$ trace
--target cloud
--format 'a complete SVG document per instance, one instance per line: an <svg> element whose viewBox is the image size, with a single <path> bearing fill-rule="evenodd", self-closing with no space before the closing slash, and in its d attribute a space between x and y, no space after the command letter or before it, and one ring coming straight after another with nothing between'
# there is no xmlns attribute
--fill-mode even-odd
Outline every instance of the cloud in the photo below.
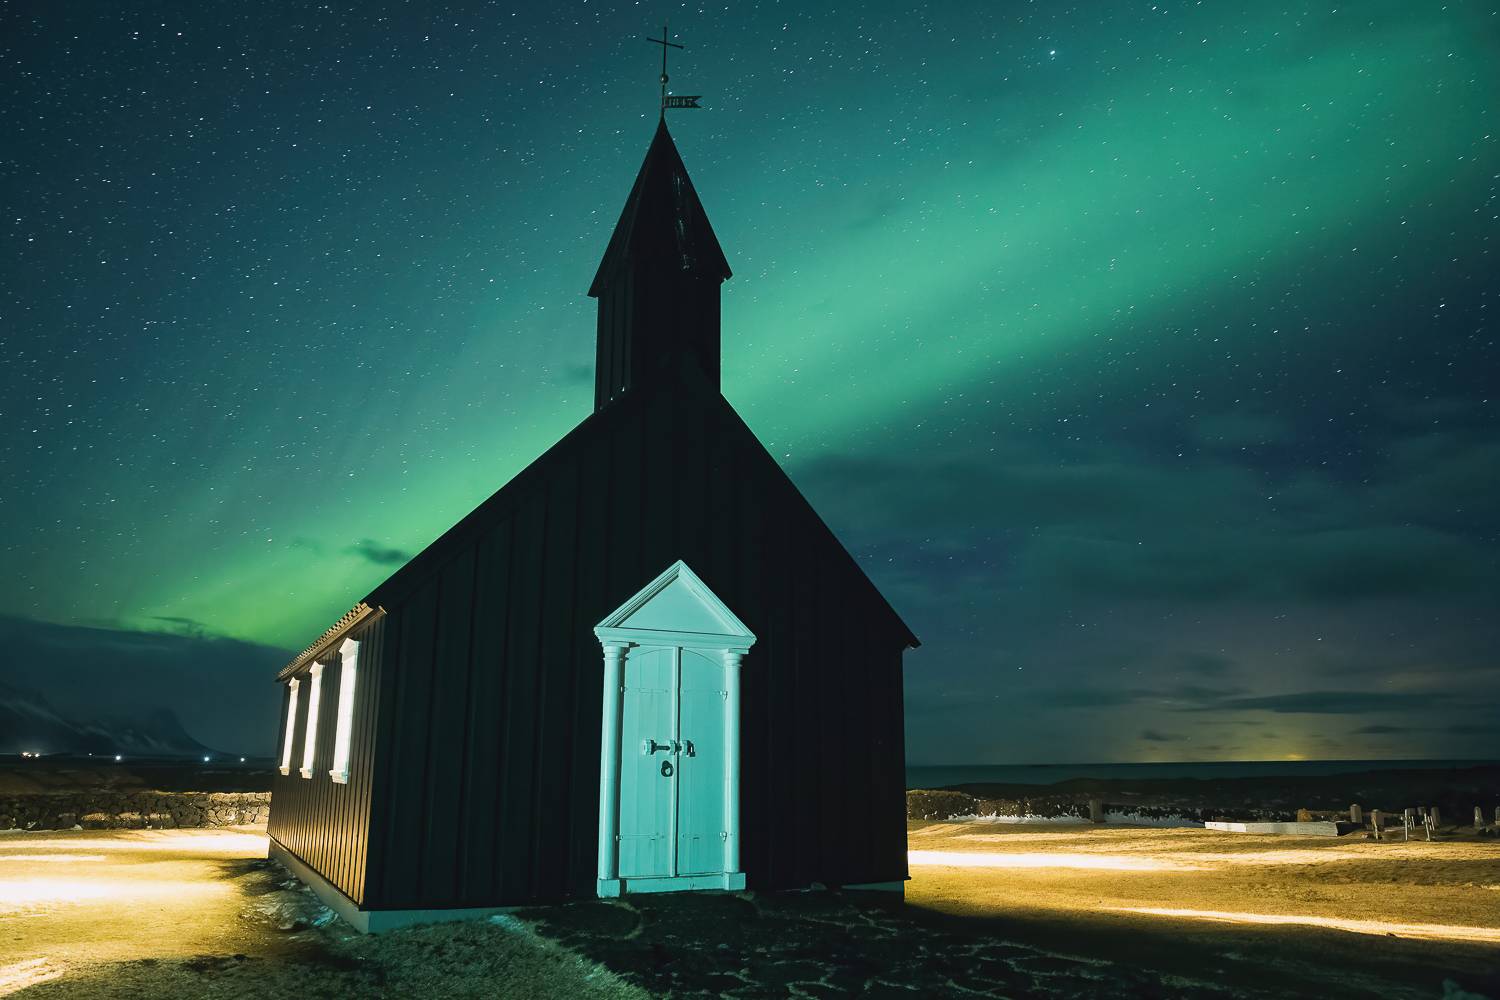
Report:
<svg viewBox="0 0 1500 1000"><path fill-rule="evenodd" d="M1413 524L1261 535L1247 534L1210 537L1186 524L1176 535L1165 534L1150 541L1063 532L1044 533L1026 549L1020 573L1051 590L1087 596L1167 597L1196 603L1234 599L1316 600L1341 603L1369 598L1431 596L1470 591L1488 575L1481 556L1469 541Z"/></svg>
<svg viewBox="0 0 1500 1000"><path fill-rule="evenodd" d="M168 634L198 639L217 638L218 634L203 623L191 618L172 616L154 616L149 620L163 623L162 631Z"/></svg>
<svg viewBox="0 0 1500 1000"><path fill-rule="evenodd" d="M1175 684L1158 687L1111 688L1107 687L1080 687L1061 689L1045 689L1033 692L1032 697L1037 703L1054 708L1116 708L1151 703L1174 710L1195 710L1216 707L1244 693L1244 688L1218 688L1192 684Z"/></svg>
<svg viewBox="0 0 1500 1000"><path fill-rule="evenodd" d="M557 371L555 379L558 383L567 386L574 386L593 385L595 378L594 365L591 361L587 363L569 363L561 365Z"/></svg>
<svg viewBox="0 0 1500 1000"><path fill-rule="evenodd" d="M1497 728L1491 725L1475 724L1412 726L1401 726L1385 724L1374 724L1360 727L1351 732L1355 735L1388 735L1425 732L1463 736L1493 735Z"/></svg>
<svg viewBox="0 0 1500 1000"><path fill-rule="evenodd" d="M1292 436L1293 430L1289 422L1281 415L1245 408L1236 408L1202 416L1194 424L1193 430L1198 439L1207 445L1228 449L1258 447L1282 442Z"/></svg>
<svg viewBox="0 0 1500 1000"><path fill-rule="evenodd" d="M373 540L366 538L346 547L344 551L355 555L377 565L384 566L396 566L405 564L412 558L412 554L398 548L382 546Z"/></svg>
<svg viewBox="0 0 1500 1000"><path fill-rule="evenodd" d="M904 577L884 580L915 601L939 601L976 587L999 598L1023 591L1028 600L1160 599L1201 604L1241 601L1292 601L1343 604L1384 599L1454 598L1480 600L1500 589L1500 570L1475 532L1474 516L1500 488L1500 448L1476 429L1433 434L1398 431L1379 443L1377 464L1349 477L1287 457L1268 467L1214 451L1164 458L1148 443L1113 442L1108 446L1041 447L1007 428L996 428L993 448L980 451L944 443L897 453L826 456L794 467L794 476L818 509L874 565L906 566ZM1220 424L1255 422L1233 410Z"/></svg>
<svg viewBox="0 0 1500 1000"><path fill-rule="evenodd" d="M177 631L144 631L125 628L57 624L0 614L0 647L7 651L6 682L36 692L68 717L92 718L104 715L143 716L165 709L176 715L186 731L202 744L226 750L267 756L274 752L281 693L272 681L277 669L291 658L293 652L213 635L188 619L162 618Z"/></svg>
<svg viewBox="0 0 1500 1000"><path fill-rule="evenodd" d="M1040 703L1056 708L1122 708L1139 700L1143 696L1143 692L1105 689L1094 689L1082 688L1074 689L1042 692L1036 699Z"/></svg>
<svg viewBox="0 0 1500 1000"><path fill-rule="evenodd" d="M1225 675L1235 667L1235 661L1229 657L1219 654L1188 652L1181 655L1177 662L1178 667L1184 671L1205 676L1216 677Z"/></svg>
<svg viewBox="0 0 1500 1000"><path fill-rule="evenodd" d="M1185 740L1187 738L1180 735L1163 733L1157 730L1148 728L1141 732L1140 737L1143 741L1157 743L1177 742Z"/></svg>
<svg viewBox="0 0 1500 1000"><path fill-rule="evenodd" d="M1278 695L1230 698L1202 704L1193 710L1204 711L1264 711L1287 714L1358 715L1378 712L1427 711L1445 707L1453 701L1453 695L1440 692L1316 691Z"/></svg>

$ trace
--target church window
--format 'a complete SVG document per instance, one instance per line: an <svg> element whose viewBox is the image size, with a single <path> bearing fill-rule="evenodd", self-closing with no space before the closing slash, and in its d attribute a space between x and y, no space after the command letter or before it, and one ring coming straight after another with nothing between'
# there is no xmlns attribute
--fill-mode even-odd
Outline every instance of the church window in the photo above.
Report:
<svg viewBox="0 0 1500 1000"><path fill-rule="evenodd" d="M308 709L301 774L305 778L311 778L314 770L318 721L320 710L320 697L324 664L314 663L311 669L311 685L308 703Z"/></svg>
<svg viewBox="0 0 1500 1000"><path fill-rule="evenodd" d="M295 724L298 707L300 680L294 677L289 683L290 692L281 761L279 769L281 774L285 775L289 774L293 747L293 741L295 730Z"/></svg>
<svg viewBox="0 0 1500 1000"><path fill-rule="evenodd" d="M359 642L351 639L343 643L340 650L340 676L333 762L329 773L333 781L340 783L348 783L358 660Z"/></svg>

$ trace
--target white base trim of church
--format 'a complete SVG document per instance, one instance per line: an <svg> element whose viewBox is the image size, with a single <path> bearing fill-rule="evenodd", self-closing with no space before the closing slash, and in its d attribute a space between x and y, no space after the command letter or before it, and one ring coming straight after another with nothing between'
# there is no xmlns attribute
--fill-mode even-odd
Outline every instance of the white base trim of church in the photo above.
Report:
<svg viewBox="0 0 1500 1000"><path fill-rule="evenodd" d="M650 893L692 890L713 890L742 891L746 885L744 872L723 872L688 876L619 878L597 880L597 889L599 897L612 898L625 894Z"/></svg>
<svg viewBox="0 0 1500 1000"><path fill-rule="evenodd" d="M311 889L316 896L350 926L361 933L378 933L415 925L478 919L514 911L516 907L383 910L363 910L340 890L272 838L269 842L268 858L281 864Z"/></svg>

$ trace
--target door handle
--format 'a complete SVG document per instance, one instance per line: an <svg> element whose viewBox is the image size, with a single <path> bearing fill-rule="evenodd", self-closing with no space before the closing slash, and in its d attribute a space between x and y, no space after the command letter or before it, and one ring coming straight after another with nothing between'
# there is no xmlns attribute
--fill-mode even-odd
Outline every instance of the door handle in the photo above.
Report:
<svg viewBox="0 0 1500 1000"><path fill-rule="evenodd" d="M685 754L690 757L695 756L695 748L691 740L681 742L674 740L662 743L652 738L642 740L642 754L649 757L659 750L674 754Z"/></svg>

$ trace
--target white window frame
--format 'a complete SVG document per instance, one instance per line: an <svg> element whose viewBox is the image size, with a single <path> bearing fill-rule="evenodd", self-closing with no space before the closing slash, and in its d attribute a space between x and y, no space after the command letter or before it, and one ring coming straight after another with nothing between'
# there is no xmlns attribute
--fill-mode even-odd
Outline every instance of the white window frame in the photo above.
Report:
<svg viewBox="0 0 1500 1000"><path fill-rule="evenodd" d="M352 639L346 639L340 647L340 676L333 761L329 776L335 783L348 784L357 675L359 642Z"/></svg>
<svg viewBox="0 0 1500 1000"><path fill-rule="evenodd" d="M292 678L289 682L289 688L290 692L282 753L279 771L281 775L289 775L299 698L300 679Z"/></svg>
<svg viewBox="0 0 1500 1000"><path fill-rule="evenodd" d="M324 664L315 662L310 669L311 687L308 702L308 710L302 764L300 771L302 778L311 779L314 772L317 733L320 710L322 679Z"/></svg>

